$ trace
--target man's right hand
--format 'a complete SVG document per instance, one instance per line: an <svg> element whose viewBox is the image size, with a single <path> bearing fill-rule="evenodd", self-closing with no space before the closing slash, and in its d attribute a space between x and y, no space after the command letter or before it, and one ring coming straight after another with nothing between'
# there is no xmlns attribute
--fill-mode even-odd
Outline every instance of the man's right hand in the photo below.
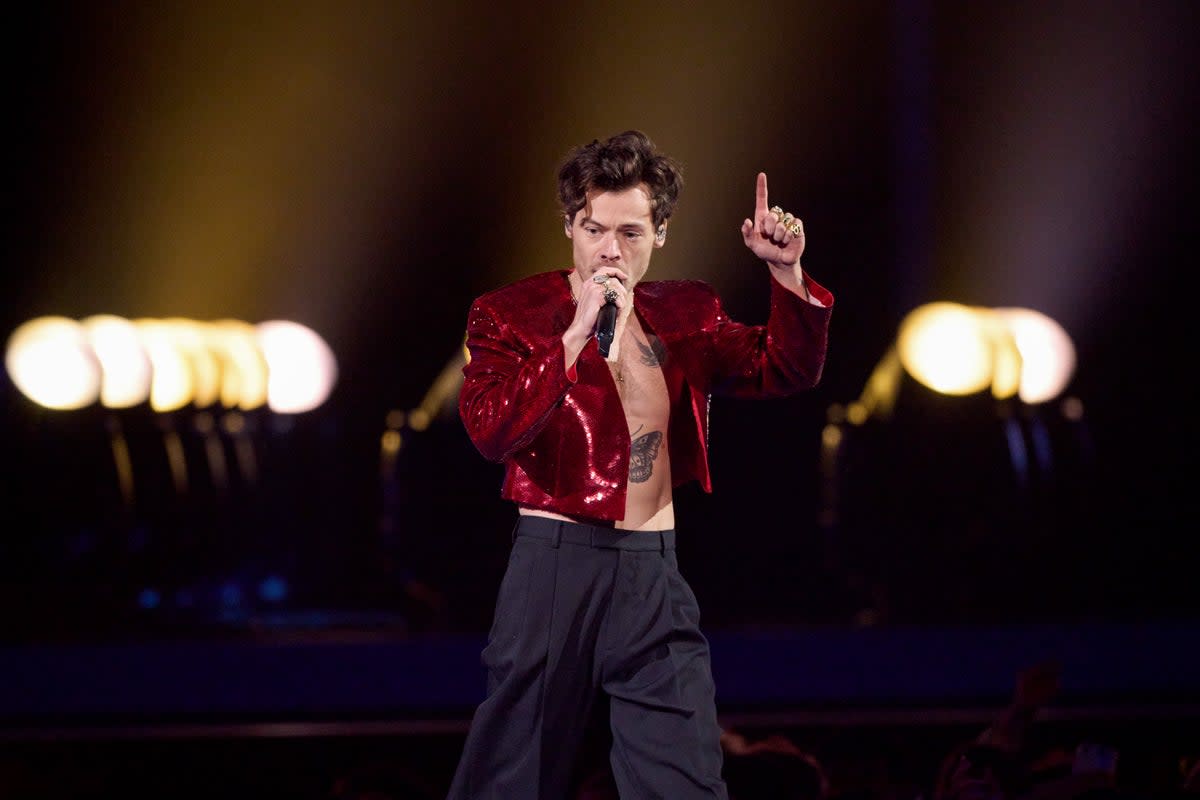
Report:
<svg viewBox="0 0 1200 800"><path fill-rule="evenodd" d="M569 370L594 332L599 311L604 304L606 288L612 289L616 296L615 302L618 308L617 339L623 327L623 323L632 307L632 298L624 283L628 281L628 275L620 269L612 266L603 266L595 270L585 279L577 269L571 274L571 285L576 304L575 316L562 338L565 352L565 365ZM613 278L605 284L597 282L591 278L596 275L603 275ZM610 351L610 356L615 355L615 351Z"/></svg>

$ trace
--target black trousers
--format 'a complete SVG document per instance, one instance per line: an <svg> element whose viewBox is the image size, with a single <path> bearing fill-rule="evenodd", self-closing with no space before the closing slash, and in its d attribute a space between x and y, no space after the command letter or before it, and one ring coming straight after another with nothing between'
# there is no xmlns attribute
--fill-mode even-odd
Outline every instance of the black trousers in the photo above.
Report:
<svg viewBox="0 0 1200 800"><path fill-rule="evenodd" d="M613 744L609 757L621 798L726 799L708 644L698 628L699 612L694 595L677 570L674 531L630 532L523 515L517 524L509 564L500 587L494 622L481 658L488 671L488 696L476 711L449 795L452 800L507 798L566 800L576 758L592 708L603 693L607 695Z"/></svg>

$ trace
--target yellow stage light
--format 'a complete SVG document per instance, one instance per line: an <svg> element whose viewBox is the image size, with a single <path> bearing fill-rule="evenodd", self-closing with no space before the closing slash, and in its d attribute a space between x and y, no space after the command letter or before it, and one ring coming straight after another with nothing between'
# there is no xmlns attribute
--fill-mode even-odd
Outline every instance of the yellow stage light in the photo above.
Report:
<svg viewBox="0 0 1200 800"><path fill-rule="evenodd" d="M163 412L176 410L185 406L192 401L195 393L195 373L186 352L181 346L171 326L163 321L152 319L135 320L140 339L152 364L152 376L150 396L151 407L156 411Z"/></svg>
<svg viewBox="0 0 1200 800"><path fill-rule="evenodd" d="M7 342L5 366L16 387L30 399L47 408L65 410L82 408L96 402L101 390L101 369L83 328L78 322L62 317L47 316L29 321L15 330Z"/></svg>
<svg viewBox="0 0 1200 800"><path fill-rule="evenodd" d="M1018 396L1025 403L1044 402L1062 391L1074 368L1074 351L1069 338L1055 322L1041 314L1024 309L990 309L936 301L916 308L902 320L895 345L889 348L869 376L859 401L860 413L847 417L852 424L862 424L870 417L890 418L905 375L937 393L955 396L971 395L989 388L993 396L1001 401Z"/></svg>
<svg viewBox="0 0 1200 800"><path fill-rule="evenodd" d="M266 362L260 350L254 326L238 320L219 320L209 327L210 342L222 365L222 374L220 398L223 406L249 411L262 406L267 402L268 370Z"/></svg>
<svg viewBox="0 0 1200 800"><path fill-rule="evenodd" d="M299 323L281 320L273 320L256 325L259 346L268 367L267 401L271 410L282 413L300 413L318 408L328 397L337 379L337 365L333 352L318 334Z"/></svg>
<svg viewBox="0 0 1200 800"><path fill-rule="evenodd" d="M207 324L184 318L171 318L162 321L178 348L184 354L193 374L193 392L192 403L199 408L206 408L216 403L220 397L221 383L221 368L217 357L211 348L211 342Z"/></svg>
<svg viewBox="0 0 1200 800"><path fill-rule="evenodd" d="M109 408L125 408L135 406L146 401L149 397L152 378L151 363L139 337L137 328L131 321L112 315L95 315L82 320L82 325L91 347L99 361L102 372L100 403Z"/></svg>
<svg viewBox="0 0 1200 800"><path fill-rule="evenodd" d="M924 385L940 393L951 395L968 395L982 390L991 384L994 370L993 346L984 321L976 310L955 303L938 302L921 306L908 314L901 324L897 342L899 357L906 371Z"/></svg>
<svg viewBox="0 0 1200 800"><path fill-rule="evenodd" d="M218 403L229 409L251 410L267 404L280 413L298 413L316 408L327 399L336 381L337 365L332 351L319 335L299 323L277 320L256 325L229 319L208 323L180 318L127 320L113 315L94 315L80 322L57 316L34 319L12 332L4 361L16 387L36 403L54 409L76 409L100 400L107 408L127 408L147 401L156 412L174 411L190 404L203 409Z"/></svg>

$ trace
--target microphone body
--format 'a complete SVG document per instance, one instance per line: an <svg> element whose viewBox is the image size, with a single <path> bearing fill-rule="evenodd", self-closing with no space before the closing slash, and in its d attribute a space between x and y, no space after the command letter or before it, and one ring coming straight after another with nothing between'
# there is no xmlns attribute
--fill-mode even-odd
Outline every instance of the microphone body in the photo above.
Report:
<svg viewBox="0 0 1200 800"><path fill-rule="evenodd" d="M615 302L609 301L599 308L596 324L595 334L601 356L607 359L614 336L618 309Z"/></svg>

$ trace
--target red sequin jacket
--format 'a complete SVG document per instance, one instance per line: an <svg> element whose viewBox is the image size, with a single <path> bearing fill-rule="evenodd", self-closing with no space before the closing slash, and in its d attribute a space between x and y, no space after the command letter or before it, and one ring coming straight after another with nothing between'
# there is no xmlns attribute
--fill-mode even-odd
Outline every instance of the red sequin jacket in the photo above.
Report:
<svg viewBox="0 0 1200 800"><path fill-rule="evenodd" d="M580 518L617 521L624 517L631 442L615 383L593 339L576 360L574 381L566 372L562 337L575 314L566 269L532 276L477 298L469 313L467 332L468 359L458 406L469 437L486 458L507 464L501 496L520 504ZM797 297L772 279L769 322L764 326L748 326L730 320L711 287L699 281L638 282L634 307L645 330L659 337L667 353L666 362L682 372L683 390L673 396L667 440L673 481L676 486L695 478L707 492L712 491L707 459L709 398L712 392L743 397L784 396L816 385L823 367L833 296L810 279L805 286L823 308Z"/></svg>

